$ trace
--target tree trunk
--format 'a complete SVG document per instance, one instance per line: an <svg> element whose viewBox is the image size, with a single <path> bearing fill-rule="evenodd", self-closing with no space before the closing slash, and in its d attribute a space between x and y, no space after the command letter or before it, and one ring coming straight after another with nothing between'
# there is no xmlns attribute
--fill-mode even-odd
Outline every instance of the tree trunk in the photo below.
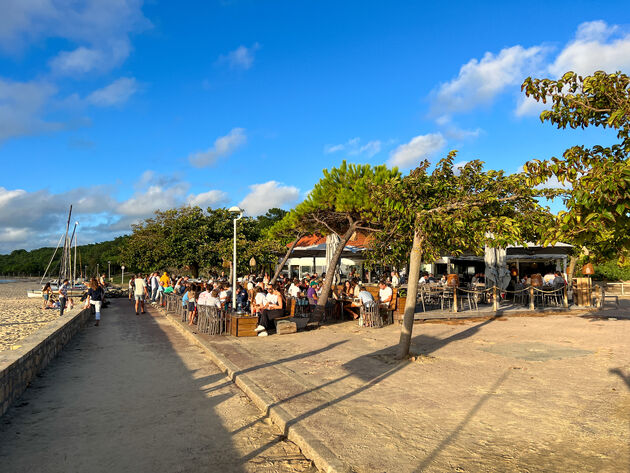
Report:
<svg viewBox="0 0 630 473"><path fill-rule="evenodd" d="M573 283L572 282L573 277L578 258L575 256L571 256L569 260L569 264L567 268L567 283L569 286Z"/></svg>
<svg viewBox="0 0 630 473"><path fill-rule="evenodd" d="M295 239L292 243L285 255L279 264L273 276L270 281L270 284L274 285L283 267L289 258L296 246L298 242L302 237L304 235L300 234ZM290 270L289 275L290 277Z"/></svg>
<svg viewBox="0 0 630 473"><path fill-rule="evenodd" d="M402 324L397 357L399 359L406 358L409 354L410 347L413 328L419 277L422 257L422 239L417 230L414 234L413 244L410 256L407 290L407 295L404 313L403 326Z"/></svg>
<svg viewBox="0 0 630 473"><path fill-rule="evenodd" d="M326 272L326 276L323 285L314 314L314 318L317 322L322 319L324 314L326 305L334 277L335 270L341 258L342 253L346 245L356 230L356 223L353 223L340 239L339 244L330 262ZM328 268L334 268L331 270Z"/></svg>

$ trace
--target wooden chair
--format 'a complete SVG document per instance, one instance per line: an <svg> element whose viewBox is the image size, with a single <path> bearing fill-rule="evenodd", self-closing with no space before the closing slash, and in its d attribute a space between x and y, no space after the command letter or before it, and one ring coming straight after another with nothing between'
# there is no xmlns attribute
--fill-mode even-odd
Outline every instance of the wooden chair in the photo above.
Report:
<svg viewBox="0 0 630 473"><path fill-rule="evenodd" d="M379 328L383 326L383 320L380 314L380 310L379 304L375 303L369 303L361 306L360 316L359 321L360 326L368 327Z"/></svg>

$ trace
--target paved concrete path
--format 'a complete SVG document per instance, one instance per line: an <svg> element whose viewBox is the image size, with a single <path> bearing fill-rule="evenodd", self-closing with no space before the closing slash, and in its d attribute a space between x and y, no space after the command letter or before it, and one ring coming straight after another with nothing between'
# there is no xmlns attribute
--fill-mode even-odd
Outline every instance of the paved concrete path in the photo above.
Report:
<svg viewBox="0 0 630 473"><path fill-rule="evenodd" d="M314 471L295 445L287 441L271 426L243 393L221 374L200 348L190 343L159 314L136 316L128 300L116 300L104 312L100 327L90 326L83 330L50 365L0 421L0 472L190 472L195 471L272 472Z"/></svg>
<svg viewBox="0 0 630 473"><path fill-rule="evenodd" d="M630 300L620 309L609 309L581 317L573 313L540 317L505 317L494 319L415 324L412 348L415 358L400 362L394 359L400 328L397 324L380 329L360 328L355 321L325 326L318 330L265 337L242 338L196 335L199 339L237 367L237 376L245 376L269 397L272 408L281 408L287 413L289 430L295 426L310 431L314 443L319 441L353 472L439 473L454 472L484 473L497 472L630 472Z"/></svg>

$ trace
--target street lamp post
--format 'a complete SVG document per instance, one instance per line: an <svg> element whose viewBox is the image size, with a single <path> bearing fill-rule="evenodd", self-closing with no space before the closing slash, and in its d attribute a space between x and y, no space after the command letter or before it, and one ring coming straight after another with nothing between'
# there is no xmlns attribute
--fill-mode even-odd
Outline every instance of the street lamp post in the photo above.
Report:
<svg viewBox="0 0 630 473"><path fill-rule="evenodd" d="M229 209L229 211L234 217L233 222L234 232L233 251L232 274L233 283L232 286L232 309L234 313L236 310L236 289L237 273L236 269L237 253L236 245L237 241L237 221L242 218L243 214L243 210L236 206L234 206Z"/></svg>
<svg viewBox="0 0 630 473"><path fill-rule="evenodd" d="M108 261L108 280L111 280L111 261Z"/></svg>

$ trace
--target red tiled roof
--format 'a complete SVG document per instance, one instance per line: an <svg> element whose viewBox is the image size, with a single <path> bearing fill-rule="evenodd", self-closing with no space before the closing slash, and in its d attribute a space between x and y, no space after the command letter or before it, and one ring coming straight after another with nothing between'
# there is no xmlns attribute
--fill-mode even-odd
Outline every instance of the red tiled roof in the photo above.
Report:
<svg viewBox="0 0 630 473"><path fill-rule="evenodd" d="M318 234L313 234L302 237L297 243L296 248L304 247L308 247L327 243L326 242L326 237ZM351 246L361 248L367 248L371 239L371 236L360 232L356 232L354 236L348 241L348 246ZM289 247L290 243L286 246Z"/></svg>

